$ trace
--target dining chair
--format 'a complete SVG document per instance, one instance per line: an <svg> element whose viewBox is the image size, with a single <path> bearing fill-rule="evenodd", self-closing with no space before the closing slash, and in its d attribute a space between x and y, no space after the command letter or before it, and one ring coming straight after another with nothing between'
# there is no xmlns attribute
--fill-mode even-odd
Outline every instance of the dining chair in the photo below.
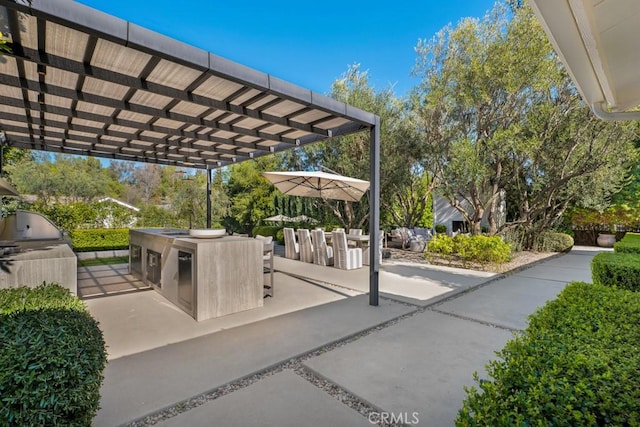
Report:
<svg viewBox="0 0 640 427"><path fill-rule="evenodd" d="M308 229L297 229L299 246L300 256L300 260L304 262L312 263L314 262L313 247L311 240L310 234Z"/></svg>
<svg viewBox="0 0 640 427"><path fill-rule="evenodd" d="M348 231L348 235L351 236L361 236L362 234L362 229L354 229L350 228ZM347 242L348 246L353 247L357 247L359 242L347 240Z"/></svg>
<svg viewBox="0 0 640 427"><path fill-rule="evenodd" d="M300 254L299 245L296 241L296 235L293 228L284 228L283 231L284 235L285 247L285 258L297 260L300 259Z"/></svg>
<svg viewBox="0 0 640 427"><path fill-rule="evenodd" d="M341 269L348 270L360 268L363 266L362 261L362 248L348 248L345 231L332 231L332 238L334 257L334 266Z"/></svg>
<svg viewBox="0 0 640 427"><path fill-rule="evenodd" d="M313 245L313 260L314 264L320 265L324 266L333 265L333 250L331 246L328 246L325 237L324 231L316 229L311 232L312 241Z"/></svg>
<svg viewBox="0 0 640 427"><path fill-rule="evenodd" d="M378 259L380 264L382 261L382 256L384 241L384 231L380 229L378 238L379 236L378 252L379 257ZM369 264L370 266L370 249L372 245L371 241L369 245L363 252L363 264L368 266Z"/></svg>

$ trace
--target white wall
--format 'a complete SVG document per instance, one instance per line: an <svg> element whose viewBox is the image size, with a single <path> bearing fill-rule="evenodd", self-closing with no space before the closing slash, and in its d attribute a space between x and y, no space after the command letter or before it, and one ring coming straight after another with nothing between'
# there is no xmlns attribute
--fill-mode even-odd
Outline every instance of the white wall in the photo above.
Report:
<svg viewBox="0 0 640 427"><path fill-rule="evenodd" d="M458 210L451 205L448 199L434 194L434 225L443 224L447 227L447 232L451 234L453 221L464 221L463 217ZM501 205L498 211L504 213L498 217L498 225L500 226L504 224L506 215L506 194L503 192L501 196ZM481 221L481 226L488 227L488 218L489 210L486 210ZM467 201L463 200L461 202L467 212L472 212L470 205Z"/></svg>

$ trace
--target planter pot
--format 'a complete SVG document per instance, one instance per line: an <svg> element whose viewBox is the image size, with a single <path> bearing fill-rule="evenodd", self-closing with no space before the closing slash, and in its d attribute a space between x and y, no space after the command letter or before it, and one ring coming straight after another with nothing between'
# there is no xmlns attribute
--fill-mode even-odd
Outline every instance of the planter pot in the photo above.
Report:
<svg viewBox="0 0 640 427"><path fill-rule="evenodd" d="M613 234L600 233L598 236L597 240L597 244L602 247L606 247L609 248L613 247L616 241L616 236L617 235Z"/></svg>

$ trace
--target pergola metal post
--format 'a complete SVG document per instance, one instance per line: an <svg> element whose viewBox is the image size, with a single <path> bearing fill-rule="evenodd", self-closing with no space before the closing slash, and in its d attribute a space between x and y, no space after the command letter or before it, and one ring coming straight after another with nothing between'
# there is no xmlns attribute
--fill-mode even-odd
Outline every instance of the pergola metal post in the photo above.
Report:
<svg viewBox="0 0 640 427"><path fill-rule="evenodd" d="M380 215L380 118L376 115L374 120L375 124L370 128L370 184L369 201L370 207L369 220L370 248L369 252L370 272L370 293L369 304L373 306L377 306L379 297L379 267L380 259L378 247L379 243L380 233L379 223Z"/></svg>
<svg viewBox="0 0 640 427"><path fill-rule="evenodd" d="M206 200L206 205L207 209L206 216L206 225L209 230L212 226L212 201L211 197L212 183L212 170L208 167L206 171L207 175L207 182L206 193L207 191Z"/></svg>

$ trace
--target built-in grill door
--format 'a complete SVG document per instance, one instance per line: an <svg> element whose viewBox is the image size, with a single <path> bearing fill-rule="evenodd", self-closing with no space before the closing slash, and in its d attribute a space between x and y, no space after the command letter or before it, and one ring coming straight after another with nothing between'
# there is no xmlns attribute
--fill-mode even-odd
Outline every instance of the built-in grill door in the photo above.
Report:
<svg viewBox="0 0 640 427"><path fill-rule="evenodd" d="M187 313L193 314L194 285L193 262L193 254L190 252L182 251L178 251L178 299L180 304Z"/></svg>
<svg viewBox="0 0 640 427"><path fill-rule="evenodd" d="M147 249L146 270L147 275L147 280L151 283L158 287L161 287L161 254L157 252Z"/></svg>
<svg viewBox="0 0 640 427"><path fill-rule="evenodd" d="M140 245L131 244L129 252L130 254L130 272L135 276L142 279L142 249Z"/></svg>

